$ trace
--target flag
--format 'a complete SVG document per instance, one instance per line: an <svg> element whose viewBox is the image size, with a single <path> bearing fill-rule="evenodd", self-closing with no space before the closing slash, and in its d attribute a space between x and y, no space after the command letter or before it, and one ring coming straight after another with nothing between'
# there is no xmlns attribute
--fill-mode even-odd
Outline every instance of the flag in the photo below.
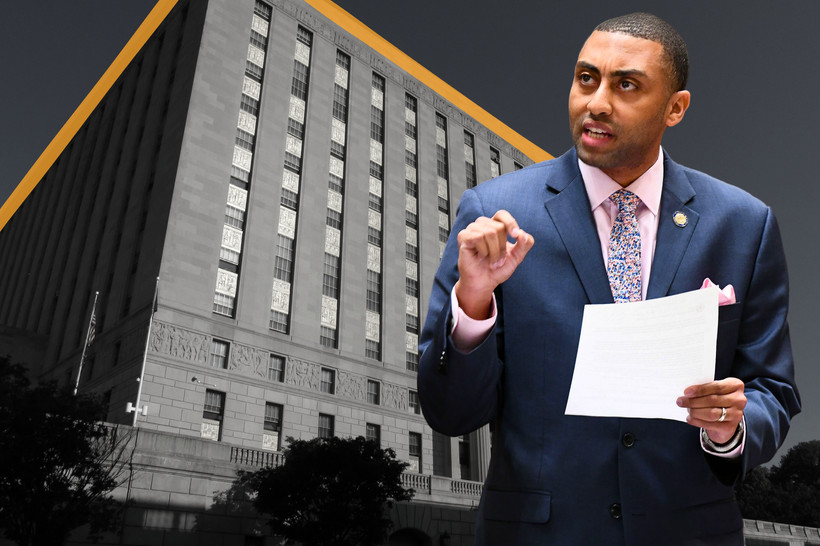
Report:
<svg viewBox="0 0 820 546"><path fill-rule="evenodd" d="M94 342L96 331L96 316L93 310L92 315L89 324L87 336L86 345L88 348Z"/></svg>

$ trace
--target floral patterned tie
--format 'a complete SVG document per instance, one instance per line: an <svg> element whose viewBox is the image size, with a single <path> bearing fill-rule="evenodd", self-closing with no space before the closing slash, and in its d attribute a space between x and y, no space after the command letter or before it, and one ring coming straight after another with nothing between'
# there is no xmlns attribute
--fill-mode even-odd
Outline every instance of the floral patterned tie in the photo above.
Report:
<svg viewBox="0 0 820 546"><path fill-rule="evenodd" d="M641 244L636 212L640 199L633 193L623 189L617 191L610 196L610 200L617 205L619 210L611 232L607 267L607 271L614 300L617 304L642 300L641 273Z"/></svg>

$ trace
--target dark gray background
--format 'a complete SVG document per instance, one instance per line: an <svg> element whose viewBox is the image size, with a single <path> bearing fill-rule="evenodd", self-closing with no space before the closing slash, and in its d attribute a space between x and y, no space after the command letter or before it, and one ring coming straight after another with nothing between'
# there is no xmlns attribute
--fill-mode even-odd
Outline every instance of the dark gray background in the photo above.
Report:
<svg viewBox="0 0 820 546"><path fill-rule="evenodd" d="M600 20L632 11L648 10L670 21L688 42L691 61L689 88L694 99L683 123L668 132L663 144L675 160L743 187L771 205L779 219L789 263L792 292L791 325L798 380L804 402L804 413L796 418L785 449L800 441L820 438L820 370L816 361L820 351L818 273L820 269L820 192L815 167L820 139L820 43L816 38L820 21L820 0L790 0L786 2L738 0L671 2L588 0L584 2L523 0L416 0L412 1L338 0L338 4L459 91L548 152L558 156L570 146L566 104L575 58L585 38ZM16 3L0 17L0 55L3 79L0 91L0 201L4 201L152 8L154 0L42 0Z"/></svg>

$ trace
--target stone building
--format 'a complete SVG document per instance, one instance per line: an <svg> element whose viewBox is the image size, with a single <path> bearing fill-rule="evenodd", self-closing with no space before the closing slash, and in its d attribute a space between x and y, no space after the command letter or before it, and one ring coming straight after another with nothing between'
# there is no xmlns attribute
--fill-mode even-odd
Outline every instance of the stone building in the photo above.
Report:
<svg viewBox="0 0 820 546"><path fill-rule="evenodd" d="M485 429L457 439L435 434L421 416L416 390L417 340L433 278L461 193L479 182L523 166L549 156L431 75L328 0L168 0L171 9L0 232L0 349L33 366L34 375L103 394L109 405L108 421L137 427L136 474L119 494L133 503L126 519L126 544L199 543L215 493L228 487L237 467L276 463L286 437L367 436L392 449L412 466L404 479L418 491L416 500L393 510L398 529L414 529L455 545L467 542L489 456L489 434ZM220 518L207 532L219 531L226 544L265 539ZM90 315L94 314L93 341L87 345Z"/></svg>

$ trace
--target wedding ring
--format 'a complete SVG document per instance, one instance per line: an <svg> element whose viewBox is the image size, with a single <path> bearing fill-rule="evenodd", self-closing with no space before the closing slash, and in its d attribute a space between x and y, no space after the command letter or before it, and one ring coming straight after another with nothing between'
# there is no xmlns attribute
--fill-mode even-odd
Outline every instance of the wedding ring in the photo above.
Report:
<svg viewBox="0 0 820 546"><path fill-rule="evenodd" d="M725 408L721 408L722 412L720 417L717 420L717 422L724 422L725 419L727 414L727 408L723 407Z"/></svg>

